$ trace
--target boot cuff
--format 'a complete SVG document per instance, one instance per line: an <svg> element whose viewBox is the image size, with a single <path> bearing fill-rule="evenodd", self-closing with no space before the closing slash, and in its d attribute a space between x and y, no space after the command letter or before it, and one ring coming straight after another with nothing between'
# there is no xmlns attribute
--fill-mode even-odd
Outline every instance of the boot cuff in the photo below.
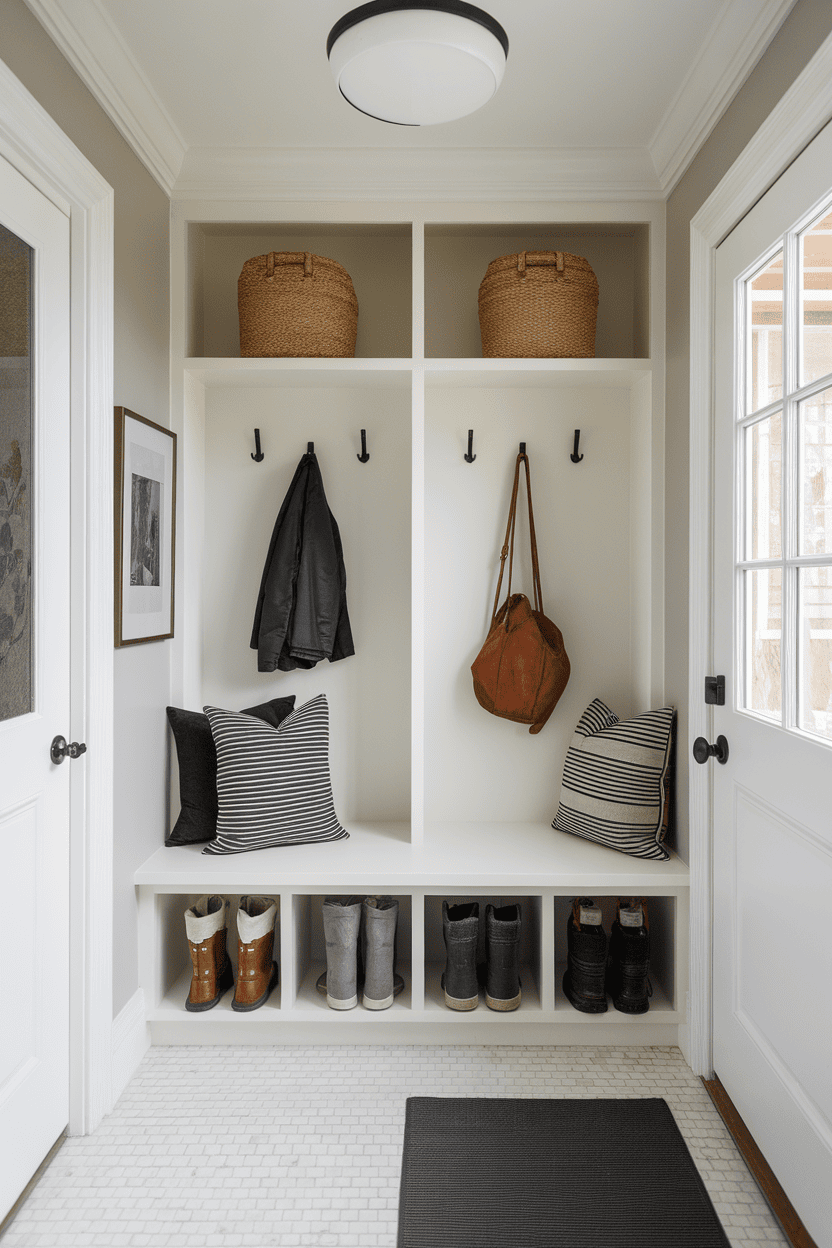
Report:
<svg viewBox="0 0 832 1248"><path fill-rule="evenodd" d="M192 943L199 943L206 940L227 926L229 902L218 895L202 896L192 907L185 911L185 919L187 939Z"/></svg>
<svg viewBox="0 0 832 1248"><path fill-rule="evenodd" d="M269 934L273 930L277 912L277 907L273 898L249 895L241 897L237 915L238 938L246 944Z"/></svg>
<svg viewBox="0 0 832 1248"><path fill-rule="evenodd" d="M386 897L367 897L364 902L364 911L367 918L373 919L377 917L381 917L392 912L398 913L399 904L397 900L384 896Z"/></svg>

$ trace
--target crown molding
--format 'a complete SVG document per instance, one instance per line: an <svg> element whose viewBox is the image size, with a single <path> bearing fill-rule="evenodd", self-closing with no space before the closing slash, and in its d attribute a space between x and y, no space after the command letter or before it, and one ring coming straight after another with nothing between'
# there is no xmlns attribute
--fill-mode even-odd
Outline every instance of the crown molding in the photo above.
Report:
<svg viewBox="0 0 832 1248"><path fill-rule="evenodd" d="M137 155L168 196L172 194L186 150L186 143L107 13L97 0L24 0L29 8Z"/></svg>
<svg viewBox="0 0 832 1248"><path fill-rule="evenodd" d="M703 45L648 145L663 193L669 195L757 63L797 0L726 0Z"/></svg>
<svg viewBox="0 0 832 1248"><path fill-rule="evenodd" d="M767 47L796 0L726 0L699 53L646 148L548 149L227 149L200 147L190 149L100 0L24 0L32 12L163 190L174 198L281 200L350 198L376 200L438 199L551 200L667 198Z"/></svg>
<svg viewBox="0 0 832 1248"><path fill-rule="evenodd" d="M664 198L647 148L561 149L403 149L387 148L241 149L199 147L188 149L174 192L174 199L272 201L343 200L386 201L465 201L644 200Z"/></svg>

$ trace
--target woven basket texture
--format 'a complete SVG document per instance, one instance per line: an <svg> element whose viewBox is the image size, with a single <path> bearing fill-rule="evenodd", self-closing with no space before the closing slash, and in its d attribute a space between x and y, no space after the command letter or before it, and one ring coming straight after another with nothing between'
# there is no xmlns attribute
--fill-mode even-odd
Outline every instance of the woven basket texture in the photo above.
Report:
<svg viewBox="0 0 832 1248"><path fill-rule="evenodd" d="M358 303L350 276L337 261L310 253L272 252L246 260L238 280L238 305L240 329L240 352L242 357L354 357L357 333Z"/></svg>
<svg viewBox="0 0 832 1248"><path fill-rule="evenodd" d="M491 262L480 285L478 301L483 357L542 358L569 357L594 357L598 286L594 272L585 258L565 252L539 251L502 256Z"/></svg>

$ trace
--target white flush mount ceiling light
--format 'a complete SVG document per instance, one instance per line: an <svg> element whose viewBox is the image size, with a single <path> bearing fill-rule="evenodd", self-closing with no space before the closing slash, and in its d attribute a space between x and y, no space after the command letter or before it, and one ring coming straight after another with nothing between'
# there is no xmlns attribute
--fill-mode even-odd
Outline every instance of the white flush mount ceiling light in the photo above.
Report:
<svg viewBox="0 0 832 1248"><path fill-rule="evenodd" d="M502 26L483 10L460 0L373 0L349 12L334 25L328 37L327 52L334 77L343 97L357 110L388 123L413 126L432 125L461 118L479 109L493 96L502 81L508 52L508 38Z"/></svg>

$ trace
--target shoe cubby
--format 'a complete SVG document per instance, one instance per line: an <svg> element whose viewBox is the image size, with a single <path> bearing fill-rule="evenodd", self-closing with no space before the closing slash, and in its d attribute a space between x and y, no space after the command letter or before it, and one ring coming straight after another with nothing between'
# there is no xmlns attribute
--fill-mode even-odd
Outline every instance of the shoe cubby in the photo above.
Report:
<svg viewBox="0 0 832 1248"><path fill-rule="evenodd" d="M291 1007L294 1013L312 1018L325 1018L335 1024L343 1020L350 1026L350 1020L367 1021L368 1016L395 1021L411 1011L413 974L412 959L412 909L410 896L358 890L350 895L336 891L324 893L292 896L292 922L294 935L293 984L294 995ZM399 909L396 938L396 970L404 979L404 988L388 1009L375 1011L363 1007L360 987L358 1005L350 1010L333 1010L327 1004L326 995L317 989L317 980L327 969L322 907L325 897L338 897L344 900L351 896L362 899L374 895L388 896L399 903Z"/></svg>
<svg viewBox="0 0 832 1248"><path fill-rule="evenodd" d="M527 251L560 251L580 255L589 262L599 282L599 301L596 326L595 357L620 359L649 357L649 271L647 226L628 223L548 223L537 221L519 223L431 224L425 226L425 357L479 358L482 354L478 310L478 290L490 262L500 256Z"/></svg>
<svg viewBox="0 0 832 1248"><path fill-rule="evenodd" d="M677 960L675 956L676 934L679 924L679 898L672 896L653 895L645 897L649 924L650 942L649 979L653 988L646 1015L632 1016L615 1011L611 997L607 996L608 1014L588 1015L576 1009L564 995L562 984L567 965L567 925L572 912L572 897L555 898L555 1009L577 1020L593 1021L607 1017L635 1022L650 1016L674 1015L681 1009L677 972ZM616 915L618 898L644 894L622 894L614 896L587 894L602 911L602 924L609 950L609 938Z"/></svg>
<svg viewBox="0 0 832 1248"><path fill-rule="evenodd" d="M203 856L201 846L161 847L135 873L139 902L141 979L154 1043L416 1043L678 1043L686 1022L689 871L675 852L667 862L637 860L552 829L565 753L583 710L599 696L623 718L664 704L663 331L664 209L657 203L260 203L176 200L172 206L171 411L178 442L176 630L171 646L172 704L195 711L207 703L235 709L294 693L297 705L325 692L330 706L330 767L335 807L349 839L218 857ZM355 656L306 671L260 674L249 641L260 579L277 510L309 441L313 443L343 545ZM545 611L563 632L573 674L554 714L541 733L486 714L474 698L470 668L488 631L518 443L529 451ZM601 287L594 359L482 359L476 295L489 262L500 255L539 248L585 255ZM245 260L271 250L311 251L338 260L350 273L360 305L355 358L239 358L237 280ZM199 1016L183 1011L187 954L182 916L189 897L256 892L280 898L280 990L268 1008L234 1016L222 1006ZM646 1016L582 1016L562 997L566 912L574 896L649 896L655 994ZM325 895L375 895L399 899L397 966L406 988L387 1011L331 1010L314 985L325 964L321 906ZM476 898L481 905L517 900L522 908L522 1003L516 1011L451 1011L444 1005L441 902ZM519 509L513 591L530 592L525 493ZM581 430L581 463L570 461L575 428ZM253 462L254 430L259 429L264 460ZM179 797L173 756L171 825ZM370 459L359 463L363 428ZM476 460L465 462L469 428Z"/></svg>
<svg viewBox="0 0 832 1248"><path fill-rule="evenodd" d="M266 1002L258 1010L247 1013L232 1010L233 989L229 989L212 1009L201 1013L190 1013L185 1010L185 1001L188 996L192 975L192 970L184 914L205 892L195 892L189 894L153 893L144 899L148 913L141 916L144 928L157 947L157 957L149 964L145 990L147 1008L150 1015L160 1019L177 1019L184 1015L198 1026L220 1019L235 1024L257 1017L261 1023L277 1016L281 1001L282 979L280 896L273 893L262 893L275 901L277 906L274 945L274 959L278 964L281 976ZM238 936L236 918L240 897L244 894L208 889L208 893L217 892L230 902L226 946L237 984Z"/></svg>
<svg viewBox="0 0 832 1248"><path fill-rule="evenodd" d="M272 252L307 252L338 261L351 276L359 307L355 358L389 358L412 356L412 249L410 224L319 223L273 222L193 222L188 225L187 335L189 357L240 358L237 281L247 259Z"/></svg>
<svg viewBox="0 0 832 1248"><path fill-rule="evenodd" d="M482 1011L498 1022L522 1013L527 1015L541 1012L541 938L542 900L540 896L516 895L499 895L444 894L424 896L424 945L425 1013L431 1016L438 1014L450 1020L472 1019ZM489 904L495 907L519 904L521 909L520 965L521 1003L517 1010L504 1013L490 1010L486 1004L484 987L480 986L478 1005L474 1011L460 1012L452 1010L446 1005L441 981L446 963L446 952L443 933L442 901L452 905L477 902L479 906L479 920L477 958L478 967L486 965L486 908Z"/></svg>

